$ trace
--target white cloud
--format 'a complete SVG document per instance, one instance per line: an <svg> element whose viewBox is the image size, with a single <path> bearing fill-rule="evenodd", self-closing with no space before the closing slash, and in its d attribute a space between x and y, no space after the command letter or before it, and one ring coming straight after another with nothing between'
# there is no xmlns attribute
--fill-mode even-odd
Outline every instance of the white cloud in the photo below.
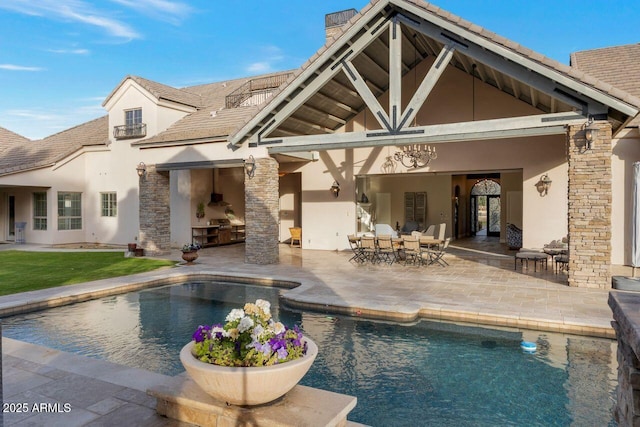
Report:
<svg viewBox="0 0 640 427"><path fill-rule="evenodd" d="M107 113L98 103L65 109L64 107L48 110L44 107L40 109L12 109L0 111L0 115L3 119L2 126L30 139L34 140L41 139L54 134L102 116Z"/></svg>
<svg viewBox="0 0 640 427"><path fill-rule="evenodd" d="M281 49L276 46L271 45L267 46L261 47L261 51L254 56L263 58L259 61L253 62L246 67L246 71L253 74L260 73L267 73L275 70L279 70L277 64L285 59Z"/></svg>
<svg viewBox="0 0 640 427"><path fill-rule="evenodd" d="M14 71L23 71L36 72L46 70L43 68L39 67L23 66L12 64L0 64L0 69Z"/></svg>
<svg viewBox="0 0 640 427"><path fill-rule="evenodd" d="M171 23L177 25L189 15L192 13L193 9L188 4L181 2L176 2L165 0L112 0L113 2L135 10L144 15L152 17L155 19Z"/></svg>
<svg viewBox="0 0 640 427"><path fill-rule="evenodd" d="M61 54L86 55L89 54L91 50L85 49L49 49L48 51L52 53Z"/></svg>
<svg viewBox="0 0 640 427"><path fill-rule="evenodd" d="M108 16L108 12L95 10L90 4L82 0L12 0L0 2L0 9L11 10L15 12L59 20L66 21L78 22L103 29L109 34L116 37L128 39L133 39L140 38L140 35L131 27L125 23Z"/></svg>
<svg viewBox="0 0 640 427"><path fill-rule="evenodd" d="M270 63L265 61L261 62L255 62L248 65L246 69L247 71L248 72L253 74L258 73L263 74L261 73L266 73L272 70L273 69Z"/></svg>

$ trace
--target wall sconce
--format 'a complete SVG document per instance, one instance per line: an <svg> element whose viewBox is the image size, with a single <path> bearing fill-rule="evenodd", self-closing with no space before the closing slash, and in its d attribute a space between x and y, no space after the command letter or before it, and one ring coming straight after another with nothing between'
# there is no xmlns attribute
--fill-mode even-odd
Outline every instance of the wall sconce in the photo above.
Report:
<svg viewBox="0 0 640 427"><path fill-rule="evenodd" d="M336 181L334 181L330 189L330 190L336 198L338 197L340 190L340 184Z"/></svg>
<svg viewBox="0 0 640 427"><path fill-rule="evenodd" d="M552 180L547 176L549 175L545 174L540 177L539 181L535 184L535 186L541 197L543 197L547 195L552 183Z"/></svg>
<svg viewBox="0 0 640 427"><path fill-rule="evenodd" d="M244 160L244 168L246 173L250 180L253 177L255 173L256 163L254 158L251 154L248 159Z"/></svg>
<svg viewBox="0 0 640 427"><path fill-rule="evenodd" d="M137 165L136 170L138 175L141 179L146 173L146 166L144 162L141 162Z"/></svg>
<svg viewBox="0 0 640 427"><path fill-rule="evenodd" d="M580 153L583 153L591 149L592 144L598 136L599 128L594 122L593 117L589 117L584 130L584 140L580 139L576 140L576 145L579 149Z"/></svg>

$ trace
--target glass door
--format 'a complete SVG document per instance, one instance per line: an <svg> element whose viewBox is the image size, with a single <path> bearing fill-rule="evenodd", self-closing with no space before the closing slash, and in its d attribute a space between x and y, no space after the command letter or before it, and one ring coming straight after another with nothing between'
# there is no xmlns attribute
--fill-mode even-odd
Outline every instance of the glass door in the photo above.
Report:
<svg viewBox="0 0 640 427"><path fill-rule="evenodd" d="M8 240L15 241L15 196L10 195L8 198Z"/></svg>

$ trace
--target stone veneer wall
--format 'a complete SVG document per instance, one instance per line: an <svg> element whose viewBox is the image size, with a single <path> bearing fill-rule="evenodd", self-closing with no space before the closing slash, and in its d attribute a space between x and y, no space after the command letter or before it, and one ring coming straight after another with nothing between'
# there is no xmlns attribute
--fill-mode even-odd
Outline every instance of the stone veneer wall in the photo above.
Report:
<svg viewBox="0 0 640 427"><path fill-rule="evenodd" d="M279 189L278 162L272 158L261 158L256 160L255 175L251 178L245 176L245 228L246 232L245 249L245 262L252 264L275 264L279 262L278 236L279 232L278 220L279 212Z"/></svg>
<svg viewBox="0 0 640 427"><path fill-rule="evenodd" d="M146 174L140 178L139 185L139 220L140 224L139 239L140 246L144 248L146 254L154 256L158 255L162 255L170 253L170 183L168 172L156 172L155 166L147 166Z"/></svg>
<svg viewBox="0 0 640 427"><path fill-rule="evenodd" d="M640 362L639 358L640 350L640 295L631 293L613 291L609 295L609 305L613 312L613 319L612 326L616 332L617 346L618 374L617 400L614 415L619 427L630 427L640 426Z"/></svg>
<svg viewBox="0 0 640 427"><path fill-rule="evenodd" d="M569 286L606 289L611 288L611 205L612 201L611 142L611 125L607 122L596 122L600 129L591 149L581 152L576 146L576 141L585 141L583 126L571 126L568 135L568 215L569 237Z"/></svg>

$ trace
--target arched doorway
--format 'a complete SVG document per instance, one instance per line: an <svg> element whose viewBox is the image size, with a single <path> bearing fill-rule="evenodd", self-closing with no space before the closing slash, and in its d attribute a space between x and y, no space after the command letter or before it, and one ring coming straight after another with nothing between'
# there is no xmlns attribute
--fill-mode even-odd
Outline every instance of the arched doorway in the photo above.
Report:
<svg viewBox="0 0 640 427"><path fill-rule="evenodd" d="M471 208L471 221L470 228L472 235L500 236L500 202L501 186L496 180L485 178L477 181L472 188L470 196Z"/></svg>

